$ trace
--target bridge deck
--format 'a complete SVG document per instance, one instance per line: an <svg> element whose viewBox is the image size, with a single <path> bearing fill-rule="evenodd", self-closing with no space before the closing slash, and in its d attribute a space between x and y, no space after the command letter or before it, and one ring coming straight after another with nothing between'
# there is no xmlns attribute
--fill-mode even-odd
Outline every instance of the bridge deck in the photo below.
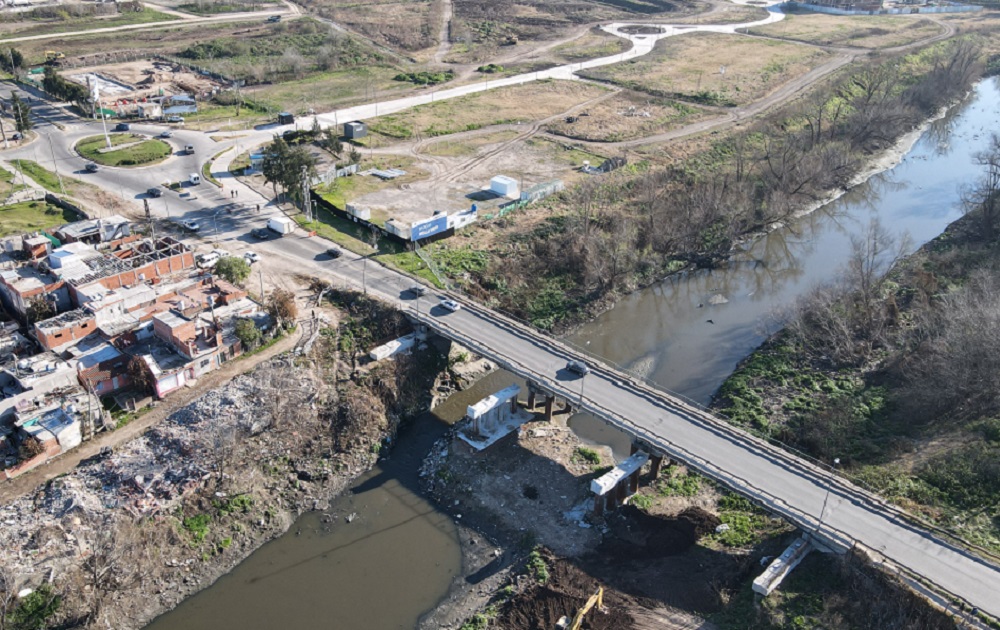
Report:
<svg viewBox="0 0 1000 630"><path fill-rule="evenodd" d="M942 603L958 597L994 617L1000 617L1000 571L997 566L919 525L893 505L808 461L750 435L677 398L638 382L633 376L593 362L563 344L499 314L464 301L462 310L452 313L436 305L434 297L412 301L408 314L445 336L493 360L519 376L537 382L661 452L690 465L706 475L742 493L835 548L843 550L858 546L881 555L909 575L908 581L919 588L922 580L945 592L946 597L934 597ZM585 358L595 369L583 378L564 369L568 358ZM828 488L831 494L820 526L819 519Z"/></svg>

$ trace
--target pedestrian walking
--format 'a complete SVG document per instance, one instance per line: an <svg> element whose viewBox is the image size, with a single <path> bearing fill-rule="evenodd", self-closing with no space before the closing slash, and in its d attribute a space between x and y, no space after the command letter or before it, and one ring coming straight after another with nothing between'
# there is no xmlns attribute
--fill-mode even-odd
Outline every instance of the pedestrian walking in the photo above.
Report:
<svg viewBox="0 0 1000 630"><path fill-rule="evenodd" d="M237 198L238 198L238 189L234 189L234 197Z"/></svg>

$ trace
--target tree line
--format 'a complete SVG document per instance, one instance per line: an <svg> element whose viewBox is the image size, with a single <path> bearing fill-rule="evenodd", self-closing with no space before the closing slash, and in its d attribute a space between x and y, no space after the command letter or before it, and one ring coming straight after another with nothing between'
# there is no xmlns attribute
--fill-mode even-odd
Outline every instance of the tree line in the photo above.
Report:
<svg viewBox="0 0 1000 630"><path fill-rule="evenodd" d="M473 277L470 291L543 327L558 326L559 322L582 314L589 305L661 277L664 273L686 264L710 266L727 257L735 241L787 217L808 204L822 201L831 191L846 187L874 152L887 147L968 88L982 70L980 50L971 39L951 41L911 56L891 58L856 70L781 112L717 143L696 157L667 167L635 166L586 182L565 193L557 203L558 215L530 232L513 235L484 272Z"/></svg>

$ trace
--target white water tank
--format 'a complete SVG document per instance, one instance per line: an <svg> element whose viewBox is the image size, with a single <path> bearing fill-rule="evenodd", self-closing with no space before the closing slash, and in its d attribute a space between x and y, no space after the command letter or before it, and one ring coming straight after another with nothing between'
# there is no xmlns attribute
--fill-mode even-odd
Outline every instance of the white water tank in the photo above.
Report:
<svg viewBox="0 0 1000 630"><path fill-rule="evenodd" d="M515 198L519 197L519 186L517 180L507 176L499 175L492 178L490 184L490 191L502 197Z"/></svg>

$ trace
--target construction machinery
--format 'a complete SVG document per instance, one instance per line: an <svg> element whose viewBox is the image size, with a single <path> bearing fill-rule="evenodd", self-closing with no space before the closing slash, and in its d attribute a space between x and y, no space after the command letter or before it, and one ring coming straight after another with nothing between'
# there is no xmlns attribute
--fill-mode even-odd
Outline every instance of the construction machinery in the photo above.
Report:
<svg viewBox="0 0 1000 630"><path fill-rule="evenodd" d="M597 591L587 601L577 612L571 622L567 617L563 617L557 625L560 630L580 630L586 614L596 607L599 612L606 612L603 605L603 587L598 587Z"/></svg>
<svg viewBox="0 0 1000 630"><path fill-rule="evenodd" d="M65 59L65 55L62 51L57 51L49 50L44 52L46 61L48 62Z"/></svg>

